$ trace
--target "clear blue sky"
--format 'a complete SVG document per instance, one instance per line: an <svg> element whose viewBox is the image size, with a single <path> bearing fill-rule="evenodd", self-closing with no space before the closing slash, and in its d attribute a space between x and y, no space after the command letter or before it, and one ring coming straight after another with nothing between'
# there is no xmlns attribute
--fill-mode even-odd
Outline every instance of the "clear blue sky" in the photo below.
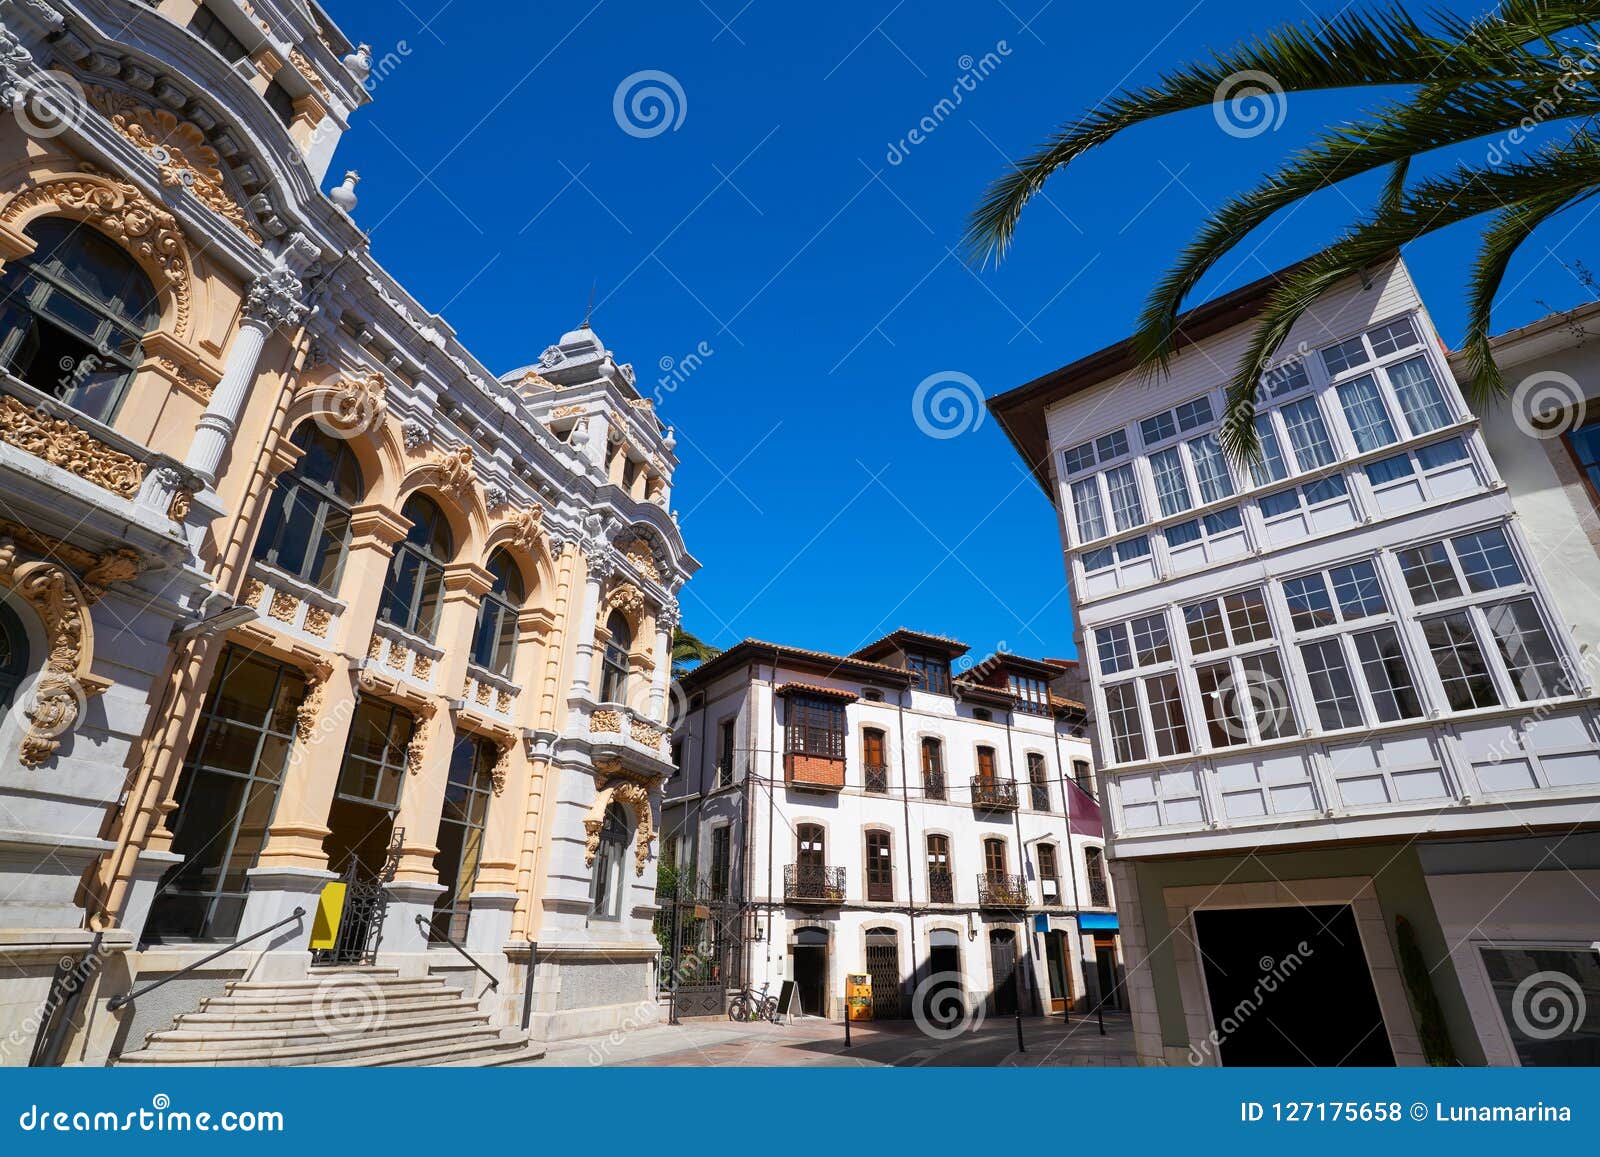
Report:
<svg viewBox="0 0 1600 1157"><path fill-rule="evenodd" d="M931 373L962 372L992 396L1125 336L1151 281L1219 199L1243 188L1327 119L1359 111L1361 98L1292 100L1279 128L1246 141L1225 135L1206 109L1133 131L1053 182L1025 217L1016 252L998 271L972 272L954 253L968 209L1009 158L1115 88L1264 28L1272 13L1336 12L1343 4L1259 5L1220 0L1126 7L1053 0L935 0L799 5L771 0L498 4L434 0L325 0L346 34L396 58L334 160L363 174L357 216L380 259L498 374L526 362L582 317L592 284L598 286L594 328L650 391L664 360L712 350L659 406L679 433L675 507L703 570L684 593L685 625L720 646L751 636L845 652L899 625L958 636L980 656L999 648L1035 655L1070 655L1072 628L1053 512L991 418L958 438L929 438L912 419L912 394ZM1547 227L1514 266L1496 322L1502 329L1590 298L1576 273L1595 236L1581 209ZM1346 185L1275 221L1204 287L1206 296L1296 260L1326 241L1375 191L1371 181ZM1454 342L1462 329L1461 284L1476 230L1458 228L1406 252L1444 334ZM643 69L669 73L684 94L681 123L652 137L623 132L612 109L619 82ZM929 135L892 164L888 154L990 52L999 60Z"/></svg>

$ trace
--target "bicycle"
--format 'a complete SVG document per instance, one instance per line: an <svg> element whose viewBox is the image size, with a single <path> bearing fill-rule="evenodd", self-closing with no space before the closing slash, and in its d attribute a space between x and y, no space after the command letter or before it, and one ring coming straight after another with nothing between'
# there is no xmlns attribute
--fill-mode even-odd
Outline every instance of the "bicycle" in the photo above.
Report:
<svg viewBox="0 0 1600 1157"><path fill-rule="evenodd" d="M748 987L743 988L730 1004L727 1014L730 1020L738 1022L753 1022L759 1020L766 1020L778 1024L778 997L768 995L769 985L764 984L758 994Z"/></svg>

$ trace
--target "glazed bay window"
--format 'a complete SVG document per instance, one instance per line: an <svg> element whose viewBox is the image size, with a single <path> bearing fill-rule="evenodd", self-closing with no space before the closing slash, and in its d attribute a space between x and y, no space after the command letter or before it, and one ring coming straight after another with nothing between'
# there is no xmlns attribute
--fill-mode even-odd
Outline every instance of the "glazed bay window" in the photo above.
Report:
<svg viewBox="0 0 1600 1157"><path fill-rule="evenodd" d="M1363 469L1372 487L1377 510L1381 515L1402 511L1427 501L1443 499L1481 486L1482 481L1463 440L1455 437L1366 463Z"/></svg>
<svg viewBox="0 0 1600 1157"><path fill-rule="evenodd" d="M1043 679L1012 674L1008 678L1008 688L1016 701L1015 706L1017 711L1027 714L1047 717L1050 713L1050 702L1048 685Z"/></svg>
<svg viewBox="0 0 1600 1157"><path fill-rule="evenodd" d="M1294 734L1298 730L1279 653L1276 649L1239 654L1195 666L1195 674L1210 744L1215 748L1274 739ZM1198 657L1234 651L1274 640L1263 591L1254 588L1186 606L1182 609L1193 654Z"/></svg>
<svg viewBox="0 0 1600 1157"><path fill-rule="evenodd" d="M1300 472L1306 472L1331 465L1336 459L1336 453L1316 398L1308 397L1284 406L1278 413L1283 423L1289 445Z"/></svg>
<svg viewBox="0 0 1600 1157"><path fill-rule="evenodd" d="M841 701L797 695L789 697L787 706L786 739L788 753L809 755L838 760L845 759L846 743L845 706Z"/></svg>
<svg viewBox="0 0 1600 1157"><path fill-rule="evenodd" d="M1114 544L1086 551L1081 555L1086 593L1094 595L1154 580L1156 573L1149 535L1139 535Z"/></svg>
<svg viewBox="0 0 1600 1157"><path fill-rule="evenodd" d="M1355 634L1354 641L1359 663L1377 719L1382 722L1421 718L1423 711L1396 629L1392 626Z"/></svg>
<svg viewBox="0 0 1600 1157"><path fill-rule="evenodd" d="M1107 687L1104 692L1108 725L1115 760L1119 763L1139 762L1145 759L1146 748L1141 715L1136 686L1132 681Z"/></svg>
<svg viewBox="0 0 1600 1157"><path fill-rule="evenodd" d="M1187 481L1180 452L1176 446L1152 454L1149 459L1156 494L1163 518L1185 512L1194 505Z"/></svg>
<svg viewBox="0 0 1600 1157"><path fill-rule="evenodd" d="M1313 534L1354 525L1356 521L1355 509L1343 474L1333 473L1302 485L1260 496L1257 503L1264 521L1267 543L1274 546L1296 543Z"/></svg>
<svg viewBox="0 0 1600 1157"><path fill-rule="evenodd" d="M949 660L941 657L922 655L911 653L906 656L907 667L918 689L934 694L949 695L951 677Z"/></svg>
<svg viewBox="0 0 1600 1157"><path fill-rule="evenodd" d="M1422 619L1423 631L1452 710L1462 711L1499 705L1508 697L1525 702L1571 695L1576 683L1550 635L1530 584L1502 527L1490 528L1396 552L1413 601L1422 609L1438 603L1465 604L1447 613Z"/></svg>
<svg viewBox="0 0 1600 1157"><path fill-rule="evenodd" d="M1168 555L1173 571L1177 571L1204 566L1238 556L1247 549L1248 543L1240 507L1232 506L1167 527L1164 532Z"/></svg>
<svg viewBox="0 0 1600 1157"><path fill-rule="evenodd" d="M1372 561L1363 560L1358 562L1288 580L1283 585L1285 598L1290 610L1292 623L1296 631L1307 631L1387 613L1388 607Z"/></svg>
<svg viewBox="0 0 1600 1157"><path fill-rule="evenodd" d="M1374 450L1395 442L1398 436L1386 409L1375 378L1370 373L1338 385L1337 393L1358 452Z"/></svg>
<svg viewBox="0 0 1600 1157"><path fill-rule="evenodd" d="M1117 532L1134 530L1145 522L1145 515L1132 464L1125 464L1106 472L1104 476L1109 505Z"/></svg>
<svg viewBox="0 0 1600 1157"><path fill-rule="evenodd" d="M1083 543L1104 537L1108 532L1097 479L1089 478L1072 483L1072 500L1078 540Z"/></svg>
<svg viewBox="0 0 1600 1157"><path fill-rule="evenodd" d="M1077 475L1098 465L1105 465L1129 453L1129 443L1126 431L1118 429L1100 436L1092 441L1069 448L1063 454L1064 471L1067 476Z"/></svg>

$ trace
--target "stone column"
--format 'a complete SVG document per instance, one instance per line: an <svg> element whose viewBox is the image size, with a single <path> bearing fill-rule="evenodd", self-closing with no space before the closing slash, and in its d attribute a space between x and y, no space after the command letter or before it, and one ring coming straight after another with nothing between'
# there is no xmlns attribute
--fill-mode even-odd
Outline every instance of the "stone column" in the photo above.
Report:
<svg viewBox="0 0 1600 1157"><path fill-rule="evenodd" d="M603 536L597 536L585 542L586 578L582 609L576 623L575 669L571 683L572 697L592 698L595 691L593 685L595 644L601 587L615 569L615 552Z"/></svg>
<svg viewBox="0 0 1600 1157"><path fill-rule="evenodd" d="M650 718L657 722L666 722L668 686L671 678L672 664L672 638L678 619L679 612L676 600L671 598L656 617L655 667L649 702Z"/></svg>
<svg viewBox="0 0 1600 1157"><path fill-rule="evenodd" d="M219 466L233 436L268 337L275 329L296 327L305 316L301 281L289 267L281 266L255 279L248 290L237 334L230 349L226 367L197 426L185 463L203 478L208 487L214 487Z"/></svg>

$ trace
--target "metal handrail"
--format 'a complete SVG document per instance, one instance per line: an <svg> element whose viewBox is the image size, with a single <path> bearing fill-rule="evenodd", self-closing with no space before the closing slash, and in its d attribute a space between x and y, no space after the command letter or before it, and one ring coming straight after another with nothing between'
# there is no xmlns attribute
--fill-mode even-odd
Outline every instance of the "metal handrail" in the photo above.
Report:
<svg viewBox="0 0 1600 1157"><path fill-rule="evenodd" d="M445 932L439 932L438 936L464 958L489 979L491 990L498 990L498 979ZM427 932L431 941L433 933L431 922L425 916L418 914L415 918L416 922L420 928Z"/></svg>
<svg viewBox="0 0 1600 1157"><path fill-rule="evenodd" d="M291 915L242 939L237 940L159 980L141 988L137 988L125 994L111 998L107 1003L107 1011L114 1012L142 996L200 968L224 955L288 924L302 919L307 912L298 906Z"/></svg>

